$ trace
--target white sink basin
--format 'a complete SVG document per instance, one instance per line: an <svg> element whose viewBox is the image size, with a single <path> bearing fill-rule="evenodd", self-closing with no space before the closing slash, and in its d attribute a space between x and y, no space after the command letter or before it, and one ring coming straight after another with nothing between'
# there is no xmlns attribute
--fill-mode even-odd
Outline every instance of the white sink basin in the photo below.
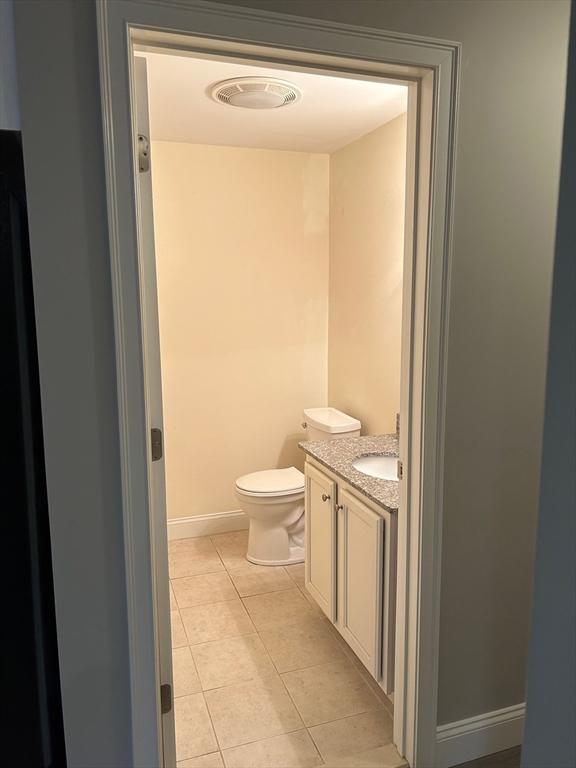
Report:
<svg viewBox="0 0 576 768"><path fill-rule="evenodd" d="M386 480L397 480L397 457L391 456L385 456L370 455L366 456L361 456L355 459L352 463L352 467L364 474L374 477Z"/></svg>

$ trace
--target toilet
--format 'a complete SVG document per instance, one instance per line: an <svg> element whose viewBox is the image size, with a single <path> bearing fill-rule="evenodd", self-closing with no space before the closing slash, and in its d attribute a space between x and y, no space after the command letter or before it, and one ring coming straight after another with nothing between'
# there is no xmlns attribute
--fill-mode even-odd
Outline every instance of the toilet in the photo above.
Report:
<svg viewBox="0 0 576 768"><path fill-rule="evenodd" d="M288 468L263 470L240 476L236 482L236 494L242 509L250 520L247 558L250 562L260 565L278 566L304 562L304 519L305 475L295 467ZM333 408L313 408L304 410L304 425L309 440L328 440L346 437L354 437L360 434L361 425L358 420Z"/></svg>

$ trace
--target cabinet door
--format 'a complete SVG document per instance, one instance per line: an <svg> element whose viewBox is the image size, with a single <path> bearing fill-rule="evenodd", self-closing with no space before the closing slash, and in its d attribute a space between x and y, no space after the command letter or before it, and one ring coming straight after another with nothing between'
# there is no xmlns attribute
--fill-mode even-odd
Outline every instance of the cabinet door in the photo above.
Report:
<svg viewBox="0 0 576 768"><path fill-rule="evenodd" d="M383 564L384 520L367 506L345 490L341 490L339 496L340 511L338 528L340 573L339 588L338 627L342 635L366 667L377 680L381 678L382 642Z"/></svg>
<svg viewBox="0 0 576 768"><path fill-rule="evenodd" d="M334 622L336 617L336 484L328 477L307 463L305 470L306 480L306 496L305 501L306 529L305 586L329 619Z"/></svg>

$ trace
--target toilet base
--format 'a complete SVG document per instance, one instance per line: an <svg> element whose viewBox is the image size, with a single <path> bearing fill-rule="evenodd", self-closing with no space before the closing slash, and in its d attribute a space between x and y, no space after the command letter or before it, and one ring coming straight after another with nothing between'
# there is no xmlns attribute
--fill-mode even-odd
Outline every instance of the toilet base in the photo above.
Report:
<svg viewBox="0 0 576 768"><path fill-rule="evenodd" d="M264 566L280 566L304 562L304 491L299 491L293 494L273 500L268 497L261 499L242 499L244 512L250 519L248 542L246 558L251 563Z"/></svg>
<svg viewBox="0 0 576 768"><path fill-rule="evenodd" d="M246 559L253 564L265 566L279 566L303 563L305 559L304 547L294 546L290 548L290 558L286 560L270 561L272 560L263 560L255 558L247 554Z"/></svg>

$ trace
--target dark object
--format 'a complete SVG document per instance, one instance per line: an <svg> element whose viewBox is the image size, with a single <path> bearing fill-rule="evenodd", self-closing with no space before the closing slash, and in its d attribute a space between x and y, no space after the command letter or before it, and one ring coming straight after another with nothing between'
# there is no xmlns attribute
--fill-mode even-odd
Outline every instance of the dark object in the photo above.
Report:
<svg viewBox="0 0 576 768"><path fill-rule="evenodd" d="M44 461L38 365L22 148L19 132L2 130L0 136L0 302L2 316L2 349L3 413L2 437L3 499L0 530L2 574L2 705L1 711L2 765L20 768L64 768L66 764L59 676L47 496Z"/></svg>

